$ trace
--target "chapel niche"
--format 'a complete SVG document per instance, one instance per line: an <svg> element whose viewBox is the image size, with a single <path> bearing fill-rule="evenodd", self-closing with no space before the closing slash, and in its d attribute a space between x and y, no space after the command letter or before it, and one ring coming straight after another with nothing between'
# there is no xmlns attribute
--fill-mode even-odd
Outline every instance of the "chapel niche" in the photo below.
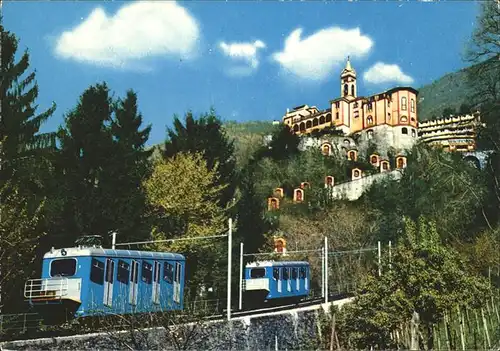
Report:
<svg viewBox="0 0 500 351"><path fill-rule="evenodd" d="M268 211L279 210L279 199L275 197L272 197L268 198Z"/></svg>
<svg viewBox="0 0 500 351"><path fill-rule="evenodd" d="M303 202L304 200L304 190L300 188L298 188L294 190L294 194L293 201L297 203Z"/></svg>

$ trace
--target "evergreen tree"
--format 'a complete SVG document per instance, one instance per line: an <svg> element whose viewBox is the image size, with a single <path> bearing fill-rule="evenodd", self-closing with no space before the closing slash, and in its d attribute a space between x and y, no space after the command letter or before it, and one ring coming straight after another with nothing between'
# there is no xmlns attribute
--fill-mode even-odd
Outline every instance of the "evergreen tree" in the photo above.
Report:
<svg viewBox="0 0 500 351"><path fill-rule="evenodd" d="M107 85L103 83L92 86L83 93L77 106L65 118L65 126L59 129L58 136L61 146L59 154L59 166L62 185L60 195L64 202L64 211L60 217L63 232L72 233L73 237L67 237L67 244L72 244L76 235L102 235L115 228L112 219L108 217L113 194L109 192L106 176L112 173L112 161L114 148L110 125L112 112L112 103Z"/></svg>
<svg viewBox="0 0 500 351"><path fill-rule="evenodd" d="M264 216L265 204L266 199L264 199L257 194L255 186L255 177L248 169L242 174L239 188L241 195L236 207L238 215L237 220L237 229L236 234L244 244L245 253L255 253L265 245L265 234L270 228L269 224Z"/></svg>
<svg viewBox="0 0 500 351"><path fill-rule="evenodd" d="M0 311L7 312L17 310L22 306L22 290L24 280L28 278L36 267L32 262L38 263L37 244L43 235L45 220L43 213L46 209L47 183L51 177L50 151L55 145L55 133L39 133L40 126L54 113L55 105L38 115L36 101L38 94L38 86L35 80L35 72L28 72L29 64L29 55L26 50L17 62L15 57L18 49L18 40L14 34L8 31L0 24L1 57L0 64L0 95L1 99L0 112L0 239Z"/></svg>
<svg viewBox="0 0 500 351"><path fill-rule="evenodd" d="M151 129L151 125L146 126L143 130L140 130L142 123L142 116L138 111L136 92L129 90L123 100L119 99L114 108L115 112L111 125L111 131L114 139L113 156L111 161L113 165L109 174L105 174L103 181L114 196L110 196L111 203L109 215L120 232L119 235L120 241L135 240L145 236L142 218L145 208L146 199L141 185L142 181L146 179L150 172L150 166L149 158L153 150L145 150L145 144L148 140Z"/></svg>
<svg viewBox="0 0 500 351"><path fill-rule="evenodd" d="M277 129L273 132L271 142L267 146L263 146L259 151L256 156L256 161L257 161L265 157L269 157L275 160L282 160L290 158L299 153L298 147L300 142L300 137L291 130L289 126L284 124L280 124Z"/></svg>
<svg viewBox="0 0 500 351"><path fill-rule="evenodd" d="M178 117L174 117L173 129L168 128L167 133L167 138L165 145L164 157L169 158L180 152L202 153L211 171L217 164L218 180L217 185L228 185L221 193L219 201L220 205L224 207L231 205L234 195L237 183L236 162L234 155L234 144L229 139L222 127L222 122L217 116L214 109L211 109L209 113L204 114L197 119L194 118L191 112L186 113L185 118L185 123L183 124Z"/></svg>
<svg viewBox="0 0 500 351"><path fill-rule="evenodd" d="M36 157L48 148L55 146L55 133L39 133L40 126L54 113L55 105L40 114L36 113L37 106L35 101L38 96L38 86L35 80L35 72L28 73L29 61L28 51L24 52L18 62L14 61L18 46L18 41L15 35L6 30L0 24L1 44L1 72L0 91L1 99L0 130L0 186L4 185L6 181L11 180L18 184L23 184L23 190L29 187L36 188L37 181L33 174L33 169L37 167L34 163ZM9 191L4 186L4 190Z"/></svg>

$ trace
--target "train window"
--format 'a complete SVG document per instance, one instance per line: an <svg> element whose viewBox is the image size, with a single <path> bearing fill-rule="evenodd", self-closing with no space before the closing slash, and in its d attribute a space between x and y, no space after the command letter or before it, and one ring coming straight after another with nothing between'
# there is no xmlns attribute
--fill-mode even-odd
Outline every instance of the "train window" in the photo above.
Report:
<svg viewBox="0 0 500 351"><path fill-rule="evenodd" d="M142 281L146 283L147 284L151 284L152 282L152 266L150 263L143 261L142 266Z"/></svg>
<svg viewBox="0 0 500 351"><path fill-rule="evenodd" d="M251 278L261 278L265 277L265 268L255 268L251 269Z"/></svg>
<svg viewBox="0 0 500 351"><path fill-rule="evenodd" d="M170 284L172 284L174 275L174 269L173 265L167 262L166 261L164 265L163 276L164 280L168 282Z"/></svg>
<svg viewBox="0 0 500 351"><path fill-rule="evenodd" d="M289 272L288 268L282 268L282 272L283 280L288 280L289 278Z"/></svg>
<svg viewBox="0 0 500 351"><path fill-rule="evenodd" d="M279 278L279 269L277 268L273 268L273 278L276 280L280 279Z"/></svg>
<svg viewBox="0 0 500 351"><path fill-rule="evenodd" d="M76 263L77 263L76 259L72 258L69 258L65 259L61 259L53 260L51 263L50 275L53 277L59 276L64 277L73 276L76 272Z"/></svg>
<svg viewBox="0 0 500 351"><path fill-rule="evenodd" d="M128 263L122 260L118 260L117 280L120 282L127 285L129 284L130 266Z"/></svg>
<svg viewBox="0 0 500 351"><path fill-rule="evenodd" d="M95 283L101 285L104 283L104 262L98 260L93 258L91 262L91 267L90 280Z"/></svg>
<svg viewBox="0 0 500 351"><path fill-rule="evenodd" d="M306 277L306 271L305 267L300 267L299 274L300 279L302 279Z"/></svg>
<svg viewBox="0 0 500 351"><path fill-rule="evenodd" d="M292 268L292 279L295 279L293 280L297 279L298 273L298 269L296 268Z"/></svg>

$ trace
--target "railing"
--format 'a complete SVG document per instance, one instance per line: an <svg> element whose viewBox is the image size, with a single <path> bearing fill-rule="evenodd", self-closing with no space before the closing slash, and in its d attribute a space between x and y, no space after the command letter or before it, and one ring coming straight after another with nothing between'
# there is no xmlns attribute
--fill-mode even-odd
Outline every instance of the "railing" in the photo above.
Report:
<svg viewBox="0 0 500 351"><path fill-rule="evenodd" d="M42 324L43 320L37 313L23 313L21 314L6 314L0 315L0 340L2 339L2 335L9 333L23 333L29 330L38 330Z"/></svg>
<svg viewBox="0 0 500 351"><path fill-rule="evenodd" d="M211 300L197 300L190 302L184 302L184 310L189 313L206 316L211 316L220 314L225 306L227 300L223 299L215 299Z"/></svg>
<svg viewBox="0 0 500 351"><path fill-rule="evenodd" d="M33 279L26 281L25 285L24 294L25 299L44 299L51 298L49 299L60 298L67 295L68 289L68 278L50 278L46 279Z"/></svg>

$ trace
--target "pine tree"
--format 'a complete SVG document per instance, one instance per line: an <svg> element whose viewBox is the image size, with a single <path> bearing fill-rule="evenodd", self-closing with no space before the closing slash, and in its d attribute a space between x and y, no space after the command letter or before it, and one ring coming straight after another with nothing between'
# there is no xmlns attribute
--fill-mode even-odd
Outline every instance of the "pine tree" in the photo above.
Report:
<svg viewBox="0 0 500 351"><path fill-rule="evenodd" d="M19 61L15 63L15 55L18 49L18 41L15 35L6 30L0 24L1 44L1 70L0 93L1 101L0 126L0 186L9 180L19 184L24 183L23 189L36 183L32 173L34 158L43 150L55 146L55 133L39 133L40 126L54 113L55 105L40 114L36 113L37 106L35 102L38 96L38 86L35 80L35 72L28 73L29 61L28 51L24 52Z"/></svg>
<svg viewBox="0 0 500 351"><path fill-rule="evenodd" d="M299 153L300 138L291 130L289 126L285 125L280 125L272 134L272 139L268 146L264 146L256 153L256 157L254 158L254 162L259 160L265 157L269 157L275 160L282 160L290 158Z"/></svg>
<svg viewBox="0 0 500 351"><path fill-rule="evenodd" d="M37 106L35 102L38 96L38 86L35 80L35 72L28 73L29 55L26 50L17 62L15 57L18 49L18 40L14 34L8 31L0 24L1 57L0 64L0 233L1 240L0 250L0 312L15 311L22 303L22 289L24 280L28 278L35 267L32 263L36 260L37 244L43 233L45 199L47 195L46 182L50 178L51 170L48 151L55 145L55 133L39 133L40 126L54 113L55 106L37 115Z"/></svg>
<svg viewBox="0 0 500 351"><path fill-rule="evenodd" d="M240 188L241 196L236 207L238 215L237 222L237 230L236 235L244 244L245 253L255 253L265 245L265 234L271 228L264 215L264 210L265 200L258 196L255 187L254 178L248 169L241 177Z"/></svg>
<svg viewBox="0 0 500 351"><path fill-rule="evenodd" d="M71 244L77 235L103 235L113 228L112 219L107 216L111 204L110 194L103 179L111 172L113 152L114 151L111 130L112 103L107 85L103 83L92 86L83 93L77 106L65 118L65 126L59 129L58 136L61 146L58 159L62 185L60 197L64 202L65 211L61 215L64 232L73 234L75 236L66 238Z"/></svg>
<svg viewBox="0 0 500 351"><path fill-rule="evenodd" d="M217 171L219 176L217 185L228 185L221 194L219 201L220 205L224 207L231 205L236 187L237 176L236 169L236 160L234 156L234 144L229 139L222 127L222 123L216 114L215 110L211 109L209 113L204 114L197 119L194 118L191 112L186 113L184 126L178 117L174 118L173 129L169 128L167 131L167 137L164 154L166 158L171 157L180 152L189 152L193 153L200 152L203 154L209 168L211 171L217 165Z"/></svg>
<svg viewBox="0 0 500 351"><path fill-rule="evenodd" d="M148 140L151 129L151 125L146 126L143 130L140 130L142 123L142 116L138 111L136 92L129 90L124 99L117 102L114 107L115 113L111 126L111 130L114 140L114 154L112 160L113 166L105 181L108 188L113 192L110 216L114 219L114 223L119 231L120 241L132 240L141 238L144 233L141 219L144 211L146 202L141 183L146 179L150 172L150 166L149 158L153 150L145 150L145 144Z"/></svg>

